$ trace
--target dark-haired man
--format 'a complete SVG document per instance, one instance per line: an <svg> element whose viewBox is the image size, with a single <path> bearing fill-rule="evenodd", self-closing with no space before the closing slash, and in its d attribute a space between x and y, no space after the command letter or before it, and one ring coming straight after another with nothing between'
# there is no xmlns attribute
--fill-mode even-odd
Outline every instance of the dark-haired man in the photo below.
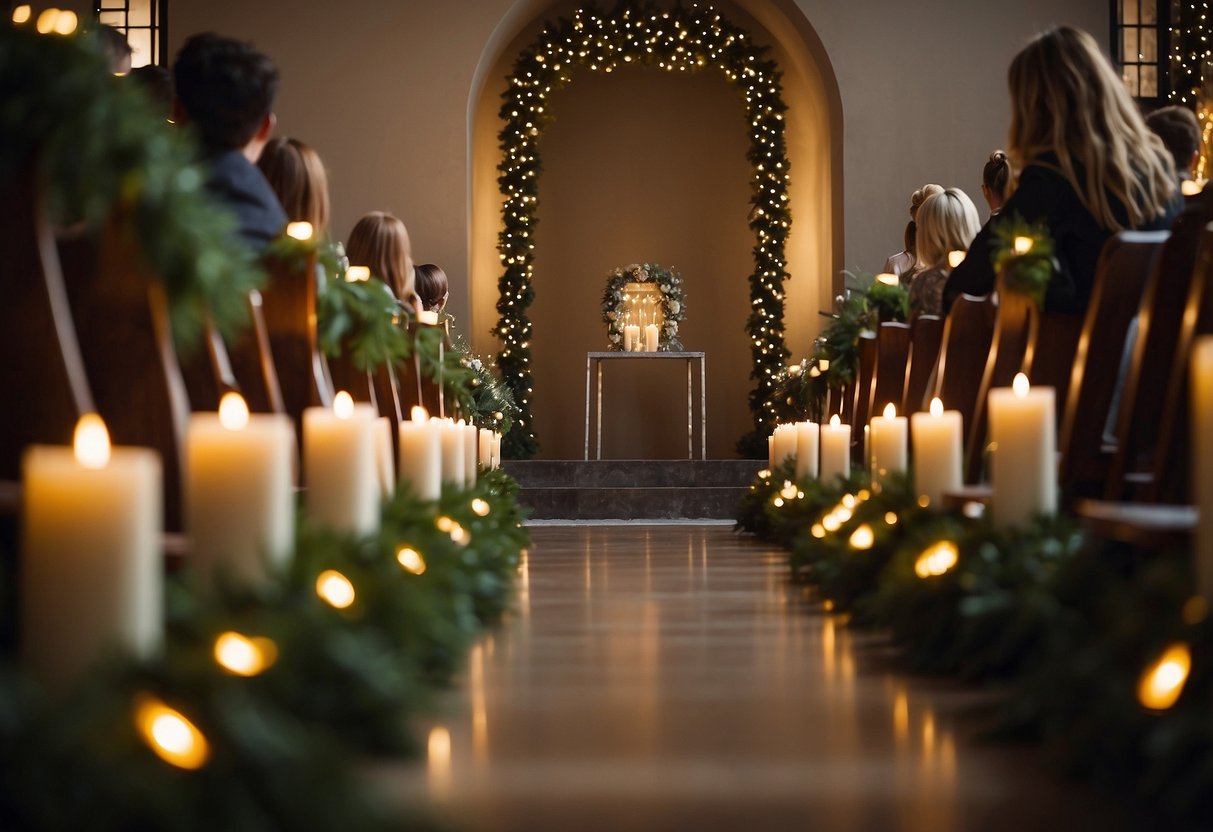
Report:
<svg viewBox="0 0 1213 832"><path fill-rule="evenodd" d="M1173 159L1180 184L1193 179L1193 172L1200 155L1201 131L1199 122L1192 110L1176 105L1161 108L1149 114L1145 119L1148 127L1162 139L1163 143Z"/></svg>
<svg viewBox="0 0 1213 832"><path fill-rule="evenodd" d="M173 112L176 123L188 125L197 132L211 169L206 187L238 216L240 237L258 252L282 232L288 218L271 188L255 164L276 125L273 104L280 78L273 63L250 44L210 33L192 36L180 50L173 68L175 91Z"/></svg>

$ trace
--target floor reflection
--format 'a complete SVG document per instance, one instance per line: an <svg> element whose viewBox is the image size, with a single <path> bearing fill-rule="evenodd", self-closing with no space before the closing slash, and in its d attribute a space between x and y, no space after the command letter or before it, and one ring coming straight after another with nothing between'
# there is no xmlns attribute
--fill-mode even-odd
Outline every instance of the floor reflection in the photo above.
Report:
<svg viewBox="0 0 1213 832"><path fill-rule="evenodd" d="M462 687L447 698L441 722L429 731L425 764L384 773L385 785L400 800L431 799L459 825L472 830L699 829L930 830L1056 828L1060 824L1115 829L1089 794L1055 783L1032 750L993 749L967 742L956 714L974 692L892 673L872 637L847 628L844 618L805 598L805 589L789 583L782 555L735 536L720 526L534 528L534 544L519 569L517 609L504 626L472 651Z"/></svg>

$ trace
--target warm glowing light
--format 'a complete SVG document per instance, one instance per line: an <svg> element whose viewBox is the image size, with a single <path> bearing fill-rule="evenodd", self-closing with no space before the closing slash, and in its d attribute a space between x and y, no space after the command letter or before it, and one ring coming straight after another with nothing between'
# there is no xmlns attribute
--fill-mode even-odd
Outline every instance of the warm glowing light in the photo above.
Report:
<svg viewBox="0 0 1213 832"><path fill-rule="evenodd" d="M787 369L790 375L797 376L801 374L802 368L800 364L793 364L789 365Z"/></svg>
<svg viewBox="0 0 1213 832"><path fill-rule="evenodd" d="M817 367L820 372L825 372L829 370L830 365L830 361L827 359L819 359Z"/></svg>
<svg viewBox="0 0 1213 832"><path fill-rule="evenodd" d="M885 285L894 286L898 285L900 282L899 278L896 274L888 273L881 273L875 276L876 281Z"/></svg>
<svg viewBox="0 0 1213 832"><path fill-rule="evenodd" d="M273 664L277 657L277 648L272 640L262 637L249 638L238 633L229 631L222 634L217 638L214 647L214 657L217 663L228 671L236 675L248 677L256 676Z"/></svg>
<svg viewBox="0 0 1213 832"><path fill-rule="evenodd" d="M932 545L923 551L918 557L915 563L915 573L920 578L936 577L944 574L955 566L958 561L958 550L955 542L944 540Z"/></svg>
<svg viewBox="0 0 1213 832"><path fill-rule="evenodd" d="M1194 196L1199 195L1203 191L1204 185L1192 180L1184 180L1181 184L1181 193L1185 196Z"/></svg>
<svg viewBox="0 0 1213 832"><path fill-rule="evenodd" d="M1013 240L1013 248L1016 255L1024 255L1032 250L1034 243L1031 237L1019 236Z"/></svg>
<svg viewBox="0 0 1213 832"><path fill-rule="evenodd" d="M951 250L947 257L950 268L955 269L964 261L967 255L967 252L963 250Z"/></svg>
<svg viewBox="0 0 1213 832"><path fill-rule="evenodd" d="M934 397L931 401L929 408L929 412L931 416L937 418L942 416L944 412L943 404L939 397Z"/></svg>
<svg viewBox="0 0 1213 832"><path fill-rule="evenodd" d="M869 524L864 524L855 529L848 541L851 548L858 550L866 550L871 548L874 543L874 533L872 528Z"/></svg>
<svg viewBox="0 0 1213 832"><path fill-rule="evenodd" d="M74 11L66 10L62 10L59 14L54 23L54 30L57 34L64 35L70 35L76 30L78 23L77 15Z"/></svg>
<svg viewBox="0 0 1213 832"><path fill-rule="evenodd" d="M478 516L485 517L490 513L490 504L481 498L474 498L471 504L472 511Z"/></svg>
<svg viewBox="0 0 1213 832"><path fill-rule="evenodd" d="M12 16L12 22L16 24L23 24L27 22L32 15L32 10L30 4L23 4L14 8Z"/></svg>
<svg viewBox="0 0 1213 832"><path fill-rule="evenodd" d="M431 310L422 310L417 313L417 319L419 324L434 325L438 325L438 315L437 311Z"/></svg>
<svg viewBox="0 0 1213 832"><path fill-rule="evenodd" d="M288 223L286 230L287 235L299 241L306 241L312 239L314 232L313 226L310 222L302 221Z"/></svg>
<svg viewBox="0 0 1213 832"><path fill-rule="evenodd" d="M797 486L789 481L785 481L784 485L779 494L786 500L795 499L798 492Z"/></svg>
<svg viewBox="0 0 1213 832"><path fill-rule="evenodd" d="M1029 381L1026 375L1021 372L1015 375L1012 385L1012 389L1015 396L1019 398L1024 398L1028 395L1030 387Z"/></svg>
<svg viewBox="0 0 1213 832"><path fill-rule="evenodd" d="M759 479L763 479L764 480L770 477L772 472L768 469L764 469L759 471L757 475Z"/></svg>
<svg viewBox="0 0 1213 832"><path fill-rule="evenodd" d="M827 533L824 527L821 523L816 523L811 528L811 535L815 538L821 539L825 537Z"/></svg>
<svg viewBox="0 0 1213 832"><path fill-rule="evenodd" d="M407 571L415 575L420 575L424 573L426 569L426 564L424 559L421 554L411 547L403 546L397 552L397 559L401 566Z"/></svg>
<svg viewBox="0 0 1213 832"><path fill-rule="evenodd" d="M60 14L60 10L52 7L44 10L39 16L36 22L36 28L39 33L44 34L48 34L54 30L57 20Z"/></svg>
<svg viewBox="0 0 1213 832"><path fill-rule="evenodd" d="M74 452L77 462L83 467L95 470L105 468L109 461L111 450L109 435L104 422L97 413L85 413L77 422L74 434Z"/></svg>
<svg viewBox="0 0 1213 832"><path fill-rule="evenodd" d="M206 762L209 756L209 745L204 735L183 715L151 695L143 695L136 702L135 721L138 730L144 740L161 759L170 764L188 770L200 769Z"/></svg>
<svg viewBox="0 0 1213 832"><path fill-rule="evenodd" d="M1175 704L1182 692L1191 668L1191 656L1189 646L1181 641L1169 646L1154 663L1148 666L1143 672L1138 685L1138 699L1144 707L1153 710L1166 710Z"/></svg>
<svg viewBox="0 0 1213 832"><path fill-rule="evenodd" d="M835 508L833 514L840 523L846 523L853 517L853 510L844 505Z"/></svg>
<svg viewBox="0 0 1213 832"><path fill-rule="evenodd" d="M978 519L984 515L985 511L985 504L977 501L967 501L962 508L962 512L964 516L970 519Z"/></svg>
<svg viewBox="0 0 1213 832"><path fill-rule="evenodd" d="M356 595L354 587L347 577L334 570L326 570L319 575L316 582L316 589L317 595L336 609L345 609L351 606L354 602Z"/></svg>
<svg viewBox="0 0 1213 832"><path fill-rule="evenodd" d="M780 508L784 505L784 501L782 497L776 496L772 502L775 508Z"/></svg>
<svg viewBox="0 0 1213 832"><path fill-rule="evenodd" d="M443 515L436 518L435 525L438 530L445 533L450 533L456 525L454 520L447 516Z"/></svg>
<svg viewBox="0 0 1213 832"><path fill-rule="evenodd" d="M354 410L354 403L350 394L345 391L339 391L334 398L333 409L336 417L343 420L348 420L353 416Z"/></svg>
<svg viewBox="0 0 1213 832"><path fill-rule="evenodd" d="M883 417L887 419L891 419L896 417L896 410L895 406L892 402L888 402L883 411Z"/></svg>
<svg viewBox="0 0 1213 832"><path fill-rule="evenodd" d="M848 509L853 509L857 504L857 500L855 496L848 493L843 496L840 501L842 506Z"/></svg>
<svg viewBox="0 0 1213 832"><path fill-rule="evenodd" d="M858 501L861 502L867 501L871 496L871 492L867 489L862 489L858 491L856 496Z"/></svg>
<svg viewBox="0 0 1213 832"><path fill-rule="evenodd" d="M834 513L830 513L821 519L821 524L826 531L832 533L838 530L841 526L841 522Z"/></svg>
<svg viewBox="0 0 1213 832"><path fill-rule="evenodd" d="M369 280L371 276L370 267L353 265L347 268L345 279L348 283L359 282L364 282Z"/></svg>
<svg viewBox="0 0 1213 832"><path fill-rule="evenodd" d="M898 515L894 512L890 511L885 514L885 523L891 526L896 525L898 521Z"/></svg>
<svg viewBox="0 0 1213 832"><path fill-rule="evenodd" d="M929 496L925 495L920 495L917 502L921 508L927 508L930 504L930 500Z"/></svg>
<svg viewBox="0 0 1213 832"><path fill-rule="evenodd" d="M829 423L831 427L839 427L841 423L838 413L831 416Z"/></svg>
<svg viewBox="0 0 1213 832"><path fill-rule="evenodd" d="M227 392L222 398L219 404L218 412L220 424L227 430L236 431L244 429L249 424L249 410L244 398L236 392Z"/></svg>
<svg viewBox="0 0 1213 832"><path fill-rule="evenodd" d="M411 421L414 423L425 423L429 418L428 410L421 406L413 406L411 410Z"/></svg>

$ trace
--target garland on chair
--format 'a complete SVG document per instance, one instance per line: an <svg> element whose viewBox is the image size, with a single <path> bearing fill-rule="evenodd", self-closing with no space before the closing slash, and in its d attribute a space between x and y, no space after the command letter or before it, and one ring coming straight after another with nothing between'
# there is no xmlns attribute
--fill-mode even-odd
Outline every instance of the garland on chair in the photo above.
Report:
<svg viewBox="0 0 1213 832"><path fill-rule="evenodd" d="M789 354L785 342L783 281L787 278L785 248L792 218L788 205L788 164L780 72L768 49L754 44L750 35L709 7L663 9L649 3L625 4L607 15L590 6L546 26L542 34L516 60L500 112L505 125L499 136L503 158L498 181L504 200L498 250L504 272L499 280L498 321L493 333L503 341L497 361L519 407L519 418L504 443L504 453L512 457L531 457L539 448L532 422L533 385L529 345L534 330L527 311L533 300L534 231L538 212L539 143L544 129L552 120L548 96L570 83L575 68L609 72L627 63L672 71L693 72L712 66L740 91L745 106L750 143L747 158L754 167L749 225L756 237L753 252L756 267L750 278L750 313L746 326L751 342L754 389L748 398L756 429L738 444L749 454L758 454L777 418L776 379Z"/></svg>

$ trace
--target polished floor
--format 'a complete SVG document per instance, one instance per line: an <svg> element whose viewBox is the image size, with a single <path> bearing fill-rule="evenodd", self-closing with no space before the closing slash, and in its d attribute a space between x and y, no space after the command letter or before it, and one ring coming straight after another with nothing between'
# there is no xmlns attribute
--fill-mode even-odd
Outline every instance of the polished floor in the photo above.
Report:
<svg viewBox="0 0 1213 832"><path fill-rule="evenodd" d="M610 526L535 527L533 545L520 572L516 613L473 652L464 684L449 696L425 739L428 754L415 766L378 773L393 798L411 804L430 803L438 815L467 830L983 830L1116 829L1118 815L1081 786L1060 781L1038 747L991 746L977 741L971 713L981 694L963 686L899 675L871 637L854 633L787 581L783 554L734 535L727 526Z"/></svg>

